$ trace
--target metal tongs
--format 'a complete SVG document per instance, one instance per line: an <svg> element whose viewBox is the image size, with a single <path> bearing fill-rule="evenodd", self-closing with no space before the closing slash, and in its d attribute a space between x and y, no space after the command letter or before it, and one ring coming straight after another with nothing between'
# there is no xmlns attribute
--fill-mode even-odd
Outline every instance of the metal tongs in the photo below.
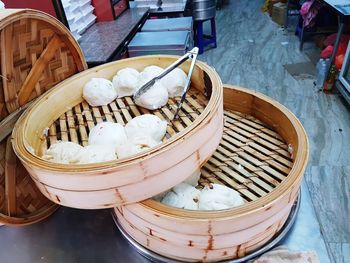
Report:
<svg viewBox="0 0 350 263"><path fill-rule="evenodd" d="M199 49L195 46L194 48L181 57L172 64L165 69L164 70L161 74L152 79L141 87L134 95L134 100L138 99L138 98L150 89L155 83L155 82L159 80L165 76L180 65L182 64L189 59L191 59L192 60L183 91L181 98L177 106L177 109L174 115L173 119L176 119L184 101L191 82L191 78L196 61L198 54Z"/></svg>

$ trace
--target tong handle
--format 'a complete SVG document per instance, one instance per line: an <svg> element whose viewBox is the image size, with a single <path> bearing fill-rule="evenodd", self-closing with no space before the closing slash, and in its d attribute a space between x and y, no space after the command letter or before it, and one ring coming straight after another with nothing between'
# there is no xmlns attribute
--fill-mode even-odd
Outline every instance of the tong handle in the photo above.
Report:
<svg viewBox="0 0 350 263"><path fill-rule="evenodd" d="M185 62L188 58L192 57L194 53L197 53L198 55L198 48L195 47L177 60L172 64L165 69L164 69L162 73L157 76L149 81L140 88L134 95L134 100L138 98L143 94L150 88L154 85L155 81L161 79L177 67Z"/></svg>
<svg viewBox="0 0 350 263"><path fill-rule="evenodd" d="M181 98L177 106L176 112L175 113L173 119L176 119L184 101L186 97L188 90L190 86L191 81L191 77L193 73L194 68L198 54L199 49L196 47L189 52L191 55L192 60L189 71L187 77L186 81Z"/></svg>

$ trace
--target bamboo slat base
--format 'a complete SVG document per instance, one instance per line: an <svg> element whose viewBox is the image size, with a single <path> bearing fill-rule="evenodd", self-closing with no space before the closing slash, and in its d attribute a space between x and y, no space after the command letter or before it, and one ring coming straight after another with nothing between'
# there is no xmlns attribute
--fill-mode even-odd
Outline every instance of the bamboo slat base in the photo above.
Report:
<svg viewBox="0 0 350 263"><path fill-rule="evenodd" d="M173 136L190 126L193 122L203 111L208 101L203 94L194 89L190 89L187 97L183 104L183 108L179 113L179 118L173 121L173 117L180 98L170 98L167 104L159 110L151 111L136 105L133 101L132 97L119 98L106 106L97 107L93 107L84 101L70 109L58 118L48 129L48 136L45 137L46 141L42 146L40 154L46 150L51 144L59 141L71 141L84 146L88 145L88 135L91 129L98 123L107 121L119 123L124 125L134 117L144 114L153 114L168 122L167 131L163 141L164 143Z"/></svg>

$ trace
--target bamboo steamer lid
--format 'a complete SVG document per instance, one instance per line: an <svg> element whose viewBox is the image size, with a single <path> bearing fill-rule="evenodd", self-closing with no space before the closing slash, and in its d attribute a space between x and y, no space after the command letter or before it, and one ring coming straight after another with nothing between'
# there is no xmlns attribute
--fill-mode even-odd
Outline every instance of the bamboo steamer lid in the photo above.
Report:
<svg viewBox="0 0 350 263"><path fill-rule="evenodd" d="M45 13L36 10L26 9L1 9L0 14L0 57L1 67L0 96L0 133L4 139L0 142L0 223L11 225L24 225L37 222L51 215L58 207L41 193L19 160L14 153L9 136L5 137L10 131L4 123L7 121L14 122L19 115L9 115L41 95L58 83L81 71L87 69L87 65L81 49L67 28L55 18Z"/></svg>

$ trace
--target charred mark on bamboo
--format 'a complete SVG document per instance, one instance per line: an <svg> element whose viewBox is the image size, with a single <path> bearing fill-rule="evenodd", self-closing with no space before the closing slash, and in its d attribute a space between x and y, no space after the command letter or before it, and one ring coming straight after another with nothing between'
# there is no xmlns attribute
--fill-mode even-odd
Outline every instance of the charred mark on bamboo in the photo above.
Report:
<svg viewBox="0 0 350 263"><path fill-rule="evenodd" d="M117 188L113 189L115 190L116 195L115 195L117 199L121 201L123 204L124 202L125 201L123 197Z"/></svg>
<svg viewBox="0 0 350 263"><path fill-rule="evenodd" d="M290 191L289 197L288 200L289 205L292 201L292 196L294 188L293 186Z"/></svg>
<svg viewBox="0 0 350 263"><path fill-rule="evenodd" d="M188 245L189 247L193 247L193 241L191 240L189 240Z"/></svg>
<svg viewBox="0 0 350 263"><path fill-rule="evenodd" d="M210 235L208 242L208 246L207 246L206 250L209 251L213 249L213 244L214 240L213 235Z"/></svg>
<svg viewBox="0 0 350 263"><path fill-rule="evenodd" d="M270 230L273 226L274 225L272 225L268 226L265 230L266 231Z"/></svg>
<svg viewBox="0 0 350 263"><path fill-rule="evenodd" d="M212 250L213 248L214 237L213 236L211 232L212 232L212 228L210 220L208 223L208 229L207 234L208 232L209 237L206 249L205 250L205 257L207 257L208 252Z"/></svg>
<svg viewBox="0 0 350 263"><path fill-rule="evenodd" d="M242 255L241 254L241 250L242 244L239 244L236 249L235 255L238 256Z"/></svg>
<svg viewBox="0 0 350 263"><path fill-rule="evenodd" d="M122 216L124 216L123 207L122 206L117 208L119 212Z"/></svg>
<svg viewBox="0 0 350 263"><path fill-rule="evenodd" d="M147 170L144 165L143 162L140 162L139 164L142 171L143 177L143 178L147 178L147 173L148 175Z"/></svg>
<svg viewBox="0 0 350 263"><path fill-rule="evenodd" d="M153 233L152 229L149 229L149 235L152 236L153 236Z"/></svg>
<svg viewBox="0 0 350 263"><path fill-rule="evenodd" d="M196 159L200 167L201 159L201 158L199 150L197 150L196 153Z"/></svg>
<svg viewBox="0 0 350 263"><path fill-rule="evenodd" d="M163 238L159 237L156 237L162 241L166 242L167 240Z"/></svg>
<svg viewBox="0 0 350 263"><path fill-rule="evenodd" d="M61 202L60 198L56 195L55 194L56 200L60 203Z"/></svg>
<svg viewBox="0 0 350 263"><path fill-rule="evenodd" d="M266 210L264 211L268 211L272 209L272 206L270 206L264 209Z"/></svg>
<svg viewBox="0 0 350 263"><path fill-rule="evenodd" d="M225 250L222 254L223 256L227 256L228 252L226 251Z"/></svg>

